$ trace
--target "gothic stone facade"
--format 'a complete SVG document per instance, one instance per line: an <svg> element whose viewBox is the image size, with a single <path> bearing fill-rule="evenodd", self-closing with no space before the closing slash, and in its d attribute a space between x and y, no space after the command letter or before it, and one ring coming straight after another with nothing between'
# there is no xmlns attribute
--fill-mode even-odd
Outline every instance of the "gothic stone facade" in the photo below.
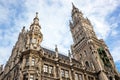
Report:
<svg viewBox="0 0 120 80"><path fill-rule="evenodd" d="M36 17L33 19L33 23L30 26L30 30L28 31L25 30L24 26L21 32L20 32L18 40L15 45L12 51L12 53L4 68L4 70L2 65L1 64L0 71L0 80L120 80L120 77L118 72L117 71L111 55L106 44L105 44L103 40L100 40L97 38L89 19L83 17L82 11L81 13L78 8L76 8L73 4L72 15L72 19L70 22L70 28L72 35L74 43L71 47L71 52L69 51L68 50L69 56L66 56L59 53L57 46L56 46L54 51L41 47L40 45L41 41L42 43L43 35L40 30L41 28L40 23L39 25L38 13L36 13Z"/></svg>

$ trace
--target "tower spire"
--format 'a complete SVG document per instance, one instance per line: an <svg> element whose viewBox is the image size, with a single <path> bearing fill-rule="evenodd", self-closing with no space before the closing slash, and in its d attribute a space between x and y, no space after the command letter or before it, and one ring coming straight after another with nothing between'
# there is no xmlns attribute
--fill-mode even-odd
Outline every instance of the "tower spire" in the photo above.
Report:
<svg viewBox="0 0 120 80"><path fill-rule="evenodd" d="M72 3L72 7L75 8L76 8L73 2Z"/></svg>
<svg viewBox="0 0 120 80"><path fill-rule="evenodd" d="M36 15L34 19L33 20L33 24L38 25L39 25L39 23L38 12L36 12Z"/></svg>
<svg viewBox="0 0 120 80"><path fill-rule="evenodd" d="M29 34L27 36L28 41L27 39L27 45L25 45L29 48L27 49L32 49L39 50L40 48L40 43L42 42L43 36L40 30L41 28L41 26L39 24L38 12L36 12L36 15L34 19L33 18L33 22L30 26L30 31L28 32Z"/></svg>
<svg viewBox="0 0 120 80"><path fill-rule="evenodd" d="M68 50L68 54L70 62L70 65L72 65L72 57L70 51L71 50Z"/></svg>
<svg viewBox="0 0 120 80"><path fill-rule="evenodd" d="M36 18L38 18L38 12L36 12Z"/></svg>

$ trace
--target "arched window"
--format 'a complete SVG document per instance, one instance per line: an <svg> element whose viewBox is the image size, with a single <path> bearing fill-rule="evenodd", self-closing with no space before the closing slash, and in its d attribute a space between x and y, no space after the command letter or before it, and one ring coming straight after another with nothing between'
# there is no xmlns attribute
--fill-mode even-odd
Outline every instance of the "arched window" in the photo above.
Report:
<svg viewBox="0 0 120 80"><path fill-rule="evenodd" d="M87 56L87 53L85 49L84 52L85 56Z"/></svg>
<svg viewBox="0 0 120 80"><path fill-rule="evenodd" d="M32 58L32 64L30 65L34 66L35 64L35 60L36 59Z"/></svg>
<svg viewBox="0 0 120 80"><path fill-rule="evenodd" d="M110 75L109 80L113 80L111 76Z"/></svg>
<svg viewBox="0 0 120 80"><path fill-rule="evenodd" d="M90 66L88 61L86 61L85 64L86 68L89 68Z"/></svg>

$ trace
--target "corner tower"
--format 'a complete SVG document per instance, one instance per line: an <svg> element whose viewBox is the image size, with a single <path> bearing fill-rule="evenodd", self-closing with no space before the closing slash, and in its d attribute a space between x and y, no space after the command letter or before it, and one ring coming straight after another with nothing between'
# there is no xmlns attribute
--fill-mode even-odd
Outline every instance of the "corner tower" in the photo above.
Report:
<svg viewBox="0 0 120 80"><path fill-rule="evenodd" d="M71 47L74 60L75 59L81 63L84 68L82 69L89 71L96 72L97 75L98 73L99 80L118 80L116 76L118 76L119 75L114 64L113 58L112 57L107 46L103 40L101 39L99 40L96 36L95 31L94 33L93 27L91 23L88 18L84 18L83 14L78 8L77 9L73 3L72 6L72 21L70 21L70 29L72 34L73 42L74 42L72 46Z"/></svg>
<svg viewBox="0 0 120 80"><path fill-rule="evenodd" d="M40 50L40 43L42 42L43 36L40 30L41 28L41 26L39 24L38 14L36 11L36 16L33 20L33 22L30 26L30 32L29 30L27 36L26 49L29 49Z"/></svg>
<svg viewBox="0 0 120 80"><path fill-rule="evenodd" d="M42 65L42 60L43 54L44 54L42 49L40 45L41 41L42 43L43 37L43 36L40 30L41 28L40 24L39 23L38 13L36 11L36 15L34 19L33 18L33 22L30 26L30 27L29 31L26 32L25 45L25 49L23 50L21 54L21 59L20 66L21 72L20 70L21 74L20 79L23 80L41 80L41 76L42 66L39 65Z"/></svg>

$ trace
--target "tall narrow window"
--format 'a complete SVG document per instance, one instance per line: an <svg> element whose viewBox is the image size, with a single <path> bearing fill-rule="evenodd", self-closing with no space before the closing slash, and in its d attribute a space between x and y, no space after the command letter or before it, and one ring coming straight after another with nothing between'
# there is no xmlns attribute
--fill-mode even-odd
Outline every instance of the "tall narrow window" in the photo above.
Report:
<svg viewBox="0 0 120 80"><path fill-rule="evenodd" d="M75 76L75 80L78 80L78 74L76 72Z"/></svg>
<svg viewBox="0 0 120 80"><path fill-rule="evenodd" d="M69 73L66 69L65 73L65 77L68 78L69 78Z"/></svg>
<svg viewBox="0 0 120 80"><path fill-rule="evenodd" d="M87 61L86 60L85 64L87 68L91 67L89 66L89 62Z"/></svg>
<svg viewBox="0 0 120 80"><path fill-rule="evenodd" d="M43 71L46 72L48 72L48 65L45 64L43 67Z"/></svg>
<svg viewBox="0 0 120 80"><path fill-rule="evenodd" d="M34 75L30 75L30 80L34 80Z"/></svg>
<svg viewBox="0 0 120 80"><path fill-rule="evenodd" d="M83 80L82 77L81 73L80 75L79 73L79 80Z"/></svg>
<svg viewBox="0 0 120 80"><path fill-rule="evenodd" d="M32 66L36 65L35 64L35 60L36 59L32 58Z"/></svg>
<svg viewBox="0 0 120 80"><path fill-rule="evenodd" d="M69 71L64 69L61 69L61 74L62 78L69 78Z"/></svg>
<svg viewBox="0 0 120 80"><path fill-rule="evenodd" d="M26 58L26 66L29 66L29 58Z"/></svg>
<svg viewBox="0 0 120 80"><path fill-rule="evenodd" d="M87 56L87 53L85 49L84 52L85 56Z"/></svg>
<svg viewBox="0 0 120 80"><path fill-rule="evenodd" d="M53 72L53 66L49 66L49 73L52 74Z"/></svg>
<svg viewBox="0 0 120 80"><path fill-rule="evenodd" d="M65 74L63 68L61 71L61 76L64 77L65 77Z"/></svg>
<svg viewBox="0 0 120 80"><path fill-rule="evenodd" d="M83 80L82 77L82 75L81 74L75 73L75 80Z"/></svg>

